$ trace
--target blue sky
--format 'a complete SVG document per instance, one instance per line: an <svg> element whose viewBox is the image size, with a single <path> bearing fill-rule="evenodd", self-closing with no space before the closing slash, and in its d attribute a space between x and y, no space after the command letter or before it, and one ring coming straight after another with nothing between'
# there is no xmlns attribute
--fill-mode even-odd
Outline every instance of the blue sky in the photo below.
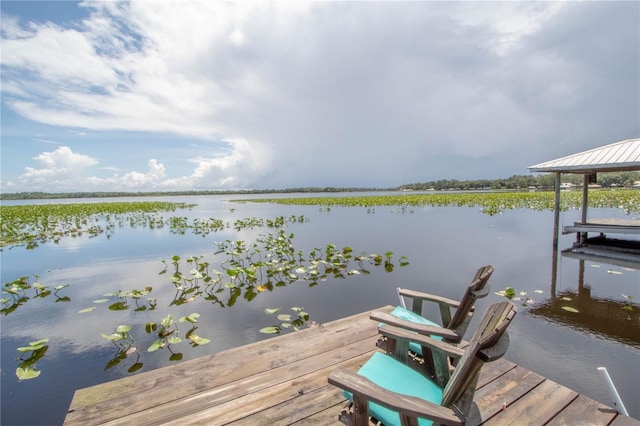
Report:
<svg viewBox="0 0 640 426"><path fill-rule="evenodd" d="M640 135L640 2L286 2L136 1L132 2L0 1L2 45L1 191L5 192L142 191L306 187L310 186L383 187L448 178L489 179L527 173L529 165Z"/></svg>

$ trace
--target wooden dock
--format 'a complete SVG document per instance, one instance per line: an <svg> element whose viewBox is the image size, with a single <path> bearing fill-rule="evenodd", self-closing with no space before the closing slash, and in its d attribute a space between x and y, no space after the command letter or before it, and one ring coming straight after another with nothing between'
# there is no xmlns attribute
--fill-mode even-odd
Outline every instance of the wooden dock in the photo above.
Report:
<svg viewBox="0 0 640 426"><path fill-rule="evenodd" d="M369 311L325 324L177 364L75 391L64 425L154 425L163 424L186 425L193 424L232 425L337 424L338 413L346 401L339 390L327 384L327 375L338 366L356 371L376 350L377 324L369 319ZM615 410L503 359L487 365L482 370L475 399L478 409L470 419L469 424L506 425L640 425L637 420L617 415ZM392 306L376 309L389 312Z"/></svg>

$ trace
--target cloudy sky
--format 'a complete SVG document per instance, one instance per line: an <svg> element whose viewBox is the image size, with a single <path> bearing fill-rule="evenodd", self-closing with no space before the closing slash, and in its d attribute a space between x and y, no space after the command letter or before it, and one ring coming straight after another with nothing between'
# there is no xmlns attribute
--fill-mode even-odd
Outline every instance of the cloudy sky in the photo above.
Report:
<svg viewBox="0 0 640 426"><path fill-rule="evenodd" d="M2 110L1 191L122 191L304 187L308 186L383 187L441 179L488 179L528 173L529 165L640 135L640 2L626 2L299 2L139 1L127 2L1 1Z"/></svg>

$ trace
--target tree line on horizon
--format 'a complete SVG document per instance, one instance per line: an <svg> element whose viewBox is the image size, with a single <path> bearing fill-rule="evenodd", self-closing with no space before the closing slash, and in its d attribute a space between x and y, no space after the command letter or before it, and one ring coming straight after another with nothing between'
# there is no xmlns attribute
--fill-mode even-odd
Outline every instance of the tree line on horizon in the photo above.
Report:
<svg viewBox="0 0 640 426"><path fill-rule="evenodd" d="M531 175L514 175L508 178L488 180L487 179L477 180L467 180L461 181L454 179L448 179L403 185L398 189L405 190L483 190L522 190L531 188L552 190L555 185L555 173L549 173L537 176ZM640 172L632 171L621 172L601 173L597 174L597 184L605 188L616 187L632 187L635 181L640 181ZM562 183L570 183L577 186L581 186L583 181L583 174L562 174L561 179Z"/></svg>
<svg viewBox="0 0 640 426"><path fill-rule="evenodd" d="M444 179L419 183L404 184L398 187L382 188L332 187L304 187L280 189L219 190L202 190L135 192L115 191L107 192L82 192L54 193L39 191L0 194L0 200L47 199L78 198L103 198L133 196L145 197L160 196L177 196L241 194L304 193L370 192L375 191L394 191L455 190L525 190L531 188L551 190L555 184L555 173L534 176L530 175L514 175L508 178L471 180ZM603 187L631 187L635 182L640 181L640 172L632 171L625 172L603 173L597 175L597 183ZM583 179L583 174L562 174L562 182L580 186Z"/></svg>

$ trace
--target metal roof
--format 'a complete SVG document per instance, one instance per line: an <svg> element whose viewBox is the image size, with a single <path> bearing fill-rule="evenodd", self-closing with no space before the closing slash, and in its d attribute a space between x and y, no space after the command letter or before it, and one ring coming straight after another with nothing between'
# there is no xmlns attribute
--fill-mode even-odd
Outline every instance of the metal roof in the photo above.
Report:
<svg viewBox="0 0 640 426"><path fill-rule="evenodd" d="M531 166L528 168L532 172L549 172L582 173L605 172L635 170L640 170L640 138L635 138L622 141L568 156Z"/></svg>

